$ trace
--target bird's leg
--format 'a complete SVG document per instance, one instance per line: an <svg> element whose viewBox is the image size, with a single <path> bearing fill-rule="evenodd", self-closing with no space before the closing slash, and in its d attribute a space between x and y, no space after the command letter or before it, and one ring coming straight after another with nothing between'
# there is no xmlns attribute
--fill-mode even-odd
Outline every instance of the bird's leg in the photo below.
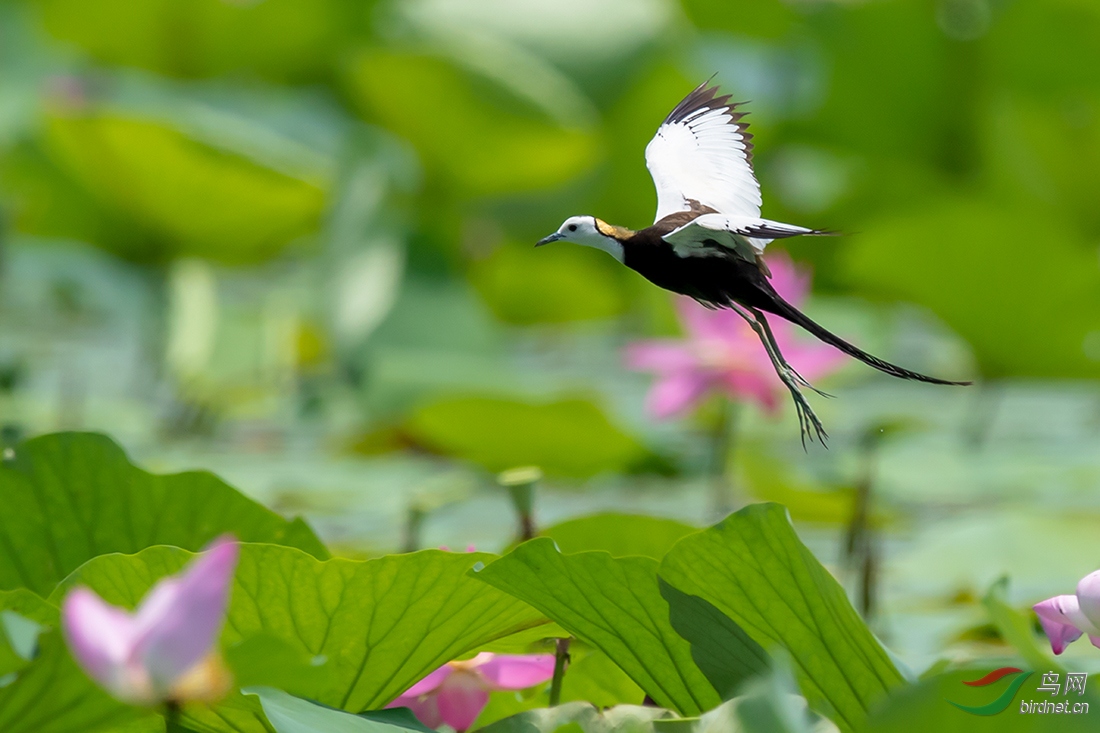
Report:
<svg viewBox="0 0 1100 733"><path fill-rule="evenodd" d="M789 391L795 404L804 449L807 435L811 442L816 438L824 447L828 436L823 426L799 388L799 384L792 370L786 364L782 356L769 340L767 326L760 324L764 316L756 317L754 313L731 301L728 307L742 317L758 335L770 359L777 374Z"/></svg>
<svg viewBox="0 0 1100 733"><path fill-rule="evenodd" d="M830 398L834 396L815 387L787 362L781 351L773 332L765 315L758 308L748 308L763 329L764 337L770 345L772 353L777 356L779 361L782 365L800 385L809 389L823 397Z"/></svg>

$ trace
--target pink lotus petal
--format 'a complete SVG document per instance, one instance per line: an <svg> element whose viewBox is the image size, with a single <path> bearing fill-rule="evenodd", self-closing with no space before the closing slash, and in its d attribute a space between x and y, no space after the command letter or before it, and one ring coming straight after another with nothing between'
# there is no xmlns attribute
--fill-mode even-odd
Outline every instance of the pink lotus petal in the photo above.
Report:
<svg viewBox="0 0 1100 733"><path fill-rule="evenodd" d="M1081 613L1086 617L1095 630L1100 630L1100 571L1095 571L1082 579L1078 584L1076 590L1076 596Z"/></svg>
<svg viewBox="0 0 1100 733"><path fill-rule="evenodd" d="M1067 645L1081 636L1083 632L1077 628L1068 612L1079 615L1076 595L1061 595L1043 601L1032 606L1035 611L1056 655L1061 654Z"/></svg>
<svg viewBox="0 0 1100 733"><path fill-rule="evenodd" d="M73 656L83 669L101 686L122 694L127 692L119 687L123 680L125 666L130 656L134 640L133 620L127 612L103 601L97 594L85 588L76 588L65 597L62 608L62 621L63 631Z"/></svg>
<svg viewBox="0 0 1100 733"><path fill-rule="evenodd" d="M1075 596L1069 595L1059 595L1034 604L1033 609L1040 619L1047 619L1053 622L1072 625L1073 623L1067 612L1071 609L1077 610L1077 600Z"/></svg>
<svg viewBox="0 0 1100 733"><path fill-rule="evenodd" d="M541 654L532 655L497 655L475 669L496 689L505 690L519 690L543 683L552 677L555 664L555 655Z"/></svg>
<svg viewBox="0 0 1100 733"><path fill-rule="evenodd" d="M168 690L175 680L209 654L216 643L224 622L231 584L238 557L238 544L230 538L223 538L216 541L180 574L161 581L153 589L136 611L135 624L138 629L134 652L159 689Z"/></svg>
<svg viewBox="0 0 1100 733"><path fill-rule="evenodd" d="M445 664L431 672L403 693L401 697L415 697L431 693L441 686L447 678L454 670L449 664Z"/></svg>
<svg viewBox="0 0 1100 733"><path fill-rule="evenodd" d="M1072 604L1068 601L1062 604L1063 610L1071 625L1086 634L1100 635L1100 631L1080 609L1079 600L1076 596L1061 596L1060 598L1072 599Z"/></svg>
<svg viewBox="0 0 1100 733"><path fill-rule="evenodd" d="M443 722L451 726L457 731L465 731L473 724L488 702L489 693L483 680L474 670L456 669L440 687L435 696L439 712Z"/></svg>
<svg viewBox="0 0 1100 733"><path fill-rule="evenodd" d="M1039 616L1042 627L1050 642L1053 653L1057 655L1062 654L1068 644L1080 638L1082 633L1071 625L1055 622Z"/></svg>
<svg viewBox="0 0 1100 733"><path fill-rule="evenodd" d="M409 708L420 722L430 728L436 728L444 722L440 713L437 702L437 696L433 694L416 696L402 695L386 706L386 708L404 707Z"/></svg>
<svg viewBox="0 0 1100 733"><path fill-rule="evenodd" d="M681 323L687 331L691 341L704 339L727 340L741 329L749 329L747 322L731 309L710 309L689 298L681 297L676 299L675 304Z"/></svg>
<svg viewBox="0 0 1100 733"><path fill-rule="evenodd" d="M834 373L846 364L846 358L838 352L836 357L826 352L816 351L816 352L795 348L784 351L785 356L789 351L788 363L807 380L814 383Z"/></svg>
<svg viewBox="0 0 1100 733"><path fill-rule="evenodd" d="M662 376L651 389L647 397L647 408L651 414L658 418L666 418L685 411L698 402L706 392L707 382L706 378L701 372L684 370Z"/></svg>
<svg viewBox="0 0 1100 733"><path fill-rule="evenodd" d="M748 402L755 402L767 412L774 413L780 405L779 396L779 390L784 389L778 378L772 379L765 373L745 371L743 372L729 372L723 375L722 380L728 392L737 399Z"/></svg>
<svg viewBox="0 0 1100 733"><path fill-rule="evenodd" d="M797 267L786 253L778 251L768 257L766 261L772 273L770 280L773 287L784 299L793 305L800 306L808 294L810 289L811 273L806 269Z"/></svg>
<svg viewBox="0 0 1100 733"><path fill-rule="evenodd" d="M136 637L141 640L166 617L172 613L172 608L179 598L180 594L180 581L185 568L180 574L165 577L155 583L142 600L134 612L134 628Z"/></svg>
<svg viewBox="0 0 1100 733"><path fill-rule="evenodd" d="M788 359L788 363L808 380L815 380L827 376L836 371L846 363L846 356L840 351L828 346L823 345L819 346L799 347L788 349L791 353Z"/></svg>
<svg viewBox="0 0 1100 733"><path fill-rule="evenodd" d="M625 351L625 361L628 368L638 371L669 372L690 369L696 365L696 358L681 342L672 340L648 340L629 345Z"/></svg>

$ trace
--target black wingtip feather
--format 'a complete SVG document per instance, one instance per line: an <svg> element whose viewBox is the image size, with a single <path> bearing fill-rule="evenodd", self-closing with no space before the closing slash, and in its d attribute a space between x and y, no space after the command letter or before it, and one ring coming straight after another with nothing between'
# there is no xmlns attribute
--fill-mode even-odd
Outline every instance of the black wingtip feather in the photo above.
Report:
<svg viewBox="0 0 1100 733"><path fill-rule="evenodd" d="M723 106L720 102L715 105L715 96L719 88L717 85L709 87L710 79L697 87L691 92L678 104L673 109L664 120L664 124L674 124L682 121L692 114L702 109L715 109Z"/></svg>
<svg viewBox="0 0 1100 733"><path fill-rule="evenodd" d="M743 141L746 158L751 164L754 146L752 142L753 136L748 130L748 123L740 121L749 113L745 111L734 112L740 106L748 102L737 102L733 103L729 101L732 95L728 94L717 96L720 86L710 84L717 74L715 73L686 96L669 114L664 120L664 124L673 124L681 122L702 110L727 108L730 113L730 124L736 125Z"/></svg>
<svg viewBox="0 0 1100 733"><path fill-rule="evenodd" d="M749 226L738 230L739 233L749 237L764 239L780 239L798 236L836 236L840 233L831 230L819 229L812 229L804 231L793 231L789 229L773 228L766 225L760 225L756 226Z"/></svg>

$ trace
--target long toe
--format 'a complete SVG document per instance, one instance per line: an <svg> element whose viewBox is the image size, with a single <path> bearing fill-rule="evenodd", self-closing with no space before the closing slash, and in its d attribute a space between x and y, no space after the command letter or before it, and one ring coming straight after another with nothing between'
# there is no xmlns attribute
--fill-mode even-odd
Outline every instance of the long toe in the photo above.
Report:
<svg viewBox="0 0 1100 733"><path fill-rule="evenodd" d="M827 449L828 435L816 414L800 392L792 389L792 396L794 400L800 425L800 432L804 450L808 450L806 442L808 436L810 443L816 441Z"/></svg>

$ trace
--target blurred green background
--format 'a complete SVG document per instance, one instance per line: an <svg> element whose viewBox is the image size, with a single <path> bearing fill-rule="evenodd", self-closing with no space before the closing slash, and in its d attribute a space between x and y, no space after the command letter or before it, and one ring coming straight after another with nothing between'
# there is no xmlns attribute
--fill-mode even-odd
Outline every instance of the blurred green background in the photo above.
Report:
<svg viewBox="0 0 1100 733"><path fill-rule="evenodd" d="M333 545L355 555L394 551L409 542L497 550L512 540L515 520L495 472L534 463L547 473L535 502L540 526L603 509L658 515L698 525L716 518L715 475L725 472L733 506L760 498L784 502L820 558L855 587L842 550L855 495L871 490L878 633L918 670L944 652L957 657L1005 653L977 600L999 574L1012 574L1010 601L1023 605L1063 591L1100 564L1100 6L1091 0L756 0L740 3L698 0L393 0L0 0L0 418L4 440L60 429L105 430L150 469L209 468L276 509L304 512ZM838 397L813 400L833 437L831 449L803 452L789 405L778 421L747 407L736 410L733 448L712 456L714 403L694 419L656 423L642 409L650 378L624 370L621 349L635 339L679 333L670 298L600 252L569 246L531 247L569 215L587 213L636 229L650 223L656 202L642 152L661 119L691 88L713 74L736 99L748 99L766 217L845 232L844 237L783 243L816 276L810 315L886 358L928 373L978 378L967 391L898 382L855 364L820 385Z"/></svg>

